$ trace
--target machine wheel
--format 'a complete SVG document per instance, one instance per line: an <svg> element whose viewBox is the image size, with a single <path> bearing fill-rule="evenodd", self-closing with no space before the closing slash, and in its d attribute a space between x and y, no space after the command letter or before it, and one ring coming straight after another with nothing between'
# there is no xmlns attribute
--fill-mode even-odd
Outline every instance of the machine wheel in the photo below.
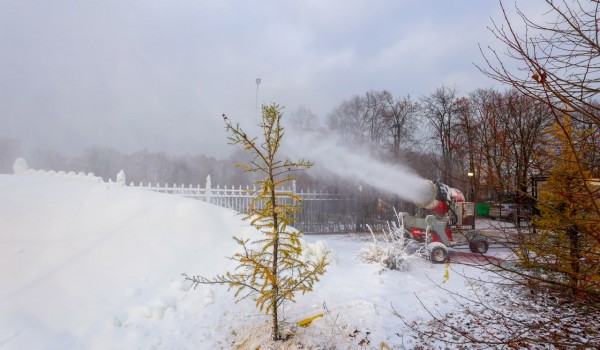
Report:
<svg viewBox="0 0 600 350"><path fill-rule="evenodd" d="M470 250L474 253L479 253L483 254L487 252L489 248L489 244L487 238L483 236L475 236L470 240L469 245Z"/></svg>
<svg viewBox="0 0 600 350"><path fill-rule="evenodd" d="M434 242L427 245L427 250L429 254L429 257L432 263L440 264L446 262L448 258L448 251L446 247L446 246L441 243L437 242Z"/></svg>

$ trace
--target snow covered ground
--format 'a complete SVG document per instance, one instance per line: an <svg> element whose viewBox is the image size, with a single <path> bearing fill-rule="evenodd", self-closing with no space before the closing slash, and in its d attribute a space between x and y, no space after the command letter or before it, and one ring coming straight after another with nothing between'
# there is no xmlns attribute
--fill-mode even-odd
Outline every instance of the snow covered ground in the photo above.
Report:
<svg viewBox="0 0 600 350"><path fill-rule="evenodd" d="M251 236L257 233L235 212L195 200L94 181L83 181L85 176L38 176L23 174L0 176L0 349L216 349L269 347L267 318L258 311L250 299L235 303L233 294L218 286L200 286L195 290L181 277L182 273L202 275L208 277L233 269L232 262L226 258L239 249L231 236ZM473 292L466 280L452 270L445 280L446 266L422 262L409 272L392 271L357 261L356 255L368 242L369 237L348 235L306 236L307 251L317 252L327 245L331 250L328 270L313 292L297 298L297 302L285 305L284 318L292 327L295 322L321 313L325 313L306 328L297 328L297 336L285 343L285 348L360 348L367 344L372 348L412 348L414 335L394 313L393 308L409 321L430 319L419 300L443 313L453 310L453 300L435 284L466 296ZM466 274L480 275L479 269L459 266Z"/></svg>

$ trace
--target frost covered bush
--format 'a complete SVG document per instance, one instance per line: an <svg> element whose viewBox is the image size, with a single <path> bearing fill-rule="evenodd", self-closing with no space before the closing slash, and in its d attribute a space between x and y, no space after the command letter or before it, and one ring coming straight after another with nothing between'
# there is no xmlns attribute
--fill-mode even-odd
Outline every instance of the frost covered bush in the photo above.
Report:
<svg viewBox="0 0 600 350"><path fill-rule="evenodd" d="M320 240L314 243L309 243L302 239L300 239L301 249L302 250L300 259L305 262L317 263L326 257L329 262L331 260L331 256L328 256L332 253L331 250L325 241Z"/></svg>
<svg viewBox="0 0 600 350"><path fill-rule="evenodd" d="M392 270L398 270L403 271L410 270L416 261L422 261L423 250L422 246L417 249L410 245L410 240L405 237L405 233L404 223L402 217L397 214L398 224L394 223L388 225L388 231L383 230L382 241L378 241L375 235L370 227L368 227L373 237L373 242L359 252L358 259L366 263L375 263L380 264Z"/></svg>

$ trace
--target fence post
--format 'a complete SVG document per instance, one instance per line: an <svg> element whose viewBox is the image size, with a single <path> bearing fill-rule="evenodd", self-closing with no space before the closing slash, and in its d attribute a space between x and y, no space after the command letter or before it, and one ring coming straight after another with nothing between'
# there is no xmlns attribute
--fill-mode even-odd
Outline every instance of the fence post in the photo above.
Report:
<svg viewBox="0 0 600 350"><path fill-rule="evenodd" d="M211 203L211 197L212 193L211 188L211 179L210 175L207 175L205 189L205 202L210 203Z"/></svg>
<svg viewBox="0 0 600 350"><path fill-rule="evenodd" d="M116 176L116 182L117 184L122 186L126 186L126 176L123 169L121 169Z"/></svg>

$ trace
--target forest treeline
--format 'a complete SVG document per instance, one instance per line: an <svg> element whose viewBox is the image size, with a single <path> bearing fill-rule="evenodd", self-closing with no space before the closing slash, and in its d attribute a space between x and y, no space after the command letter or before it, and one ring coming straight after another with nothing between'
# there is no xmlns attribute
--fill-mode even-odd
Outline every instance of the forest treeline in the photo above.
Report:
<svg viewBox="0 0 600 350"><path fill-rule="evenodd" d="M495 200L513 197L528 192L531 177L545 175L553 160L548 155L552 134L553 115L548 105L515 89L501 91L494 89L478 89L466 95L460 95L456 88L441 86L430 94L416 99L409 95L396 97L386 90L375 91L371 90L343 101L322 120L308 108L303 106L285 116L286 132L295 133L318 130L335 134L349 146L366 148L384 161L403 164L412 168L424 178L438 180L467 192L475 200ZM223 159L207 156L200 149L196 155L172 155L144 150L128 154L106 147L95 147L83 151L80 156L68 157L51 150L39 150L29 157L30 166L40 169L92 172L106 180L114 178L122 168L127 176L127 183L203 185L207 175L211 176L214 184L244 186L253 182L251 175L242 173L234 164L247 162L245 153L238 151ZM592 176L598 177L600 152L598 129L588 121L581 119L572 122L574 128L592 130L587 139L586 155L591 166ZM354 186L334 177L315 178L308 172L299 176L298 187L307 189L343 191Z"/></svg>

